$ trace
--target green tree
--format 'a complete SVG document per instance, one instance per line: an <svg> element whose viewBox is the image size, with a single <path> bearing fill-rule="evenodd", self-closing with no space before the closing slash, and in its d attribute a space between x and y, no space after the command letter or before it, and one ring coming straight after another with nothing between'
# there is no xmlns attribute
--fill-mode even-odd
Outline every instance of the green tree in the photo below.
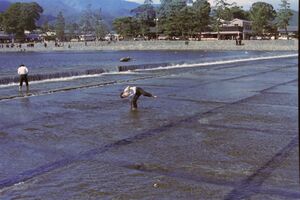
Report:
<svg viewBox="0 0 300 200"><path fill-rule="evenodd" d="M107 26L102 18L101 9L99 10L92 10L91 5L89 4L86 9L87 10L84 10L81 16L80 22L80 26L83 33L86 34L90 34L94 33L95 34L97 39L103 38L109 31L108 26Z"/></svg>
<svg viewBox="0 0 300 200"><path fill-rule="evenodd" d="M152 4L152 0L145 0L144 4L130 11L133 13L139 24L140 30L140 35L146 36L145 35L149 34L150 27L151 27L155 26L156 12L154 7Z"/></svg>
<svg viewBox="0 0 300 200"><path fill-rule="evenodd" d="M195 14L194 16L194 20L191 20L195 22L195 31L200 33L201 36L201 33L208 25L210 21L210 19L209 15L211 11L211 7L209 2L206 0L196 0L193 4L193 9ZM201 37L200 38L201 40Z"/></svg>
<svg viewBox="0 0 300 200"><path fill-rule="evenodd" d="M56 36L60 41L64 41L65 37L65 19L62 13L63 12L59 12L56 19L55 28Z"/></svg>
<svg viewBox="0 0 300 200"><path fill-rule="evenodd" d="M116 18L113 23L114 30L119 34L123 36L125 38L131 38L137 36L139 32L137 30L141 29L140 28L138 23L136 19L132 17L125 17L121 18Z"/></svg>
<svg viewBox="0 0 300 200"><path fill-rule="evenodd" d="M40 14L43 12L43 8L38 4L34 2L35 3L15 3L13 4L4 12L2 17L3 17L2 21L4 29L7 33L10 33L15 34L16 38L21 40L24 39L25 34L24 33L25 30L31 31L35 29L36 27L36 21L40 18Z"/></svg>
<svg viewBox="0 0 300 200"><path fill-rule="evenodd" d="M4 14L0 13L0 30L4 29L3 28L3 15Z"/></svg>
<svg viewBox="0 0 300 200"><path fill-rule="evenodd" d="M264 35L266 31L267 32L272 31L274 28L272 23L276 16L276 11L274 10L272 5L264 2L257 2L253 4L252 5L249 12L250 12L250 17L252 21L252 28L254 32L258 35Z"/></svg>
<svg viewBox="0 0 300 200"><path fill-rule="evenodd" d="M230 8L230 10L232 18L231 20L235 18L246 20L250 20L249 12L243 10L242 7L236 6L234 6Z"/></svg>
<svg viewBox="0 0 300 200"><path fill-rule="evenodd" d="M160 19L167 18L171 11L171 8L172 0L160 0L161 2L160 6L158 10L158 16Z"/></svg>
<svg viewBox="0 0 300 200"><path fill-rule="evenodd" d="M177 25L178 34L177 35L182 37L182 39L186 39L194 34L195 26L196 28L195 17L195 13L192 7L185 6L179 11L177 16L175 18L175 20L174 20ZM176 30L175 28L174 30Z"/></svg>
<svg viewBox="0 0 300 200"><path fill-rule="evenodd" d="M226 0L216 0L215 3L215 5L213 11L213 26L216 31L217 31L218 35L218 39L220 39L220 30L221 20L230 20L232 19L232 15L231 12L230 7L235 6L235 3L233 3L231 4L226 2Z"/></svg>
<svg viewBox="0 0 300 200"><path fill-rule="evenodd" d="M182 24L180 20L183 20L183 13L186 13L190 11L188 9L184 10L181 10L186 7L186 1L184 0L161 0L161 5L159 9L158 10L159 26L162 32L163 32L170 36L178 36L182 35L182 31L180 27L180 30L176 24L176 23L180 23L181 25L180 26L182 27Z"/></svg>
<svg viewBox="0 0 300 200"><path fill-rule="evenodd" d="M277 19L276 17L277 25L277 26L284 29L286 33L288 40L289 38L288 32L287 29L288 24L289 26L289 21L293 15L293 14L290 8L290 2L289 4L288 0L281 0L280 8L277 14Z"/></svg>
<svg viewBox="0 0 300 200"><path fill-rule="evenodd" d="M109 29L107 25L105 24L103 20L98 20L100 21L96 21L95 28L95 33L98 40L104 38L106 34L110 33L109 32Z"/></svg>
<svg viewBox="0 0 300 200"><path fill-rule="evenodd" d="M98 11L93 11L92 14L92 18L91 23L94 28L94 30L96 37L98 40L105 37L105 35L109 32L108 30L108 26L105 24L103 19L102 18L101 9L97 12Z"/></svg>
<svg viewBox="0 0 300 200"><path fill-rule="evenodd" d="M49 31L49 23L47 19L43 24L41 28L42 28L43 32L45 32Z"/></svg>
<svg viewBox="0 0 300 200"><path fill-rule="evenodd" d="M91 4L89 4L86 9L86 10L83 11L81 15L80 22L81 29L85 34L94 32L95 30L94 25L93 27L94 18L94 16L95 18L94 13L91 8Z"/></svg>
<svg viewBox="0 0 300 200"><path fill-rule="evenodd" d="M245 20L249 20L250 19L249 12L243 10L242 7L236 6L234 2L233 4L229 4L229 6L224 7L220 14L221 18L221 19L225 20L230 21L236 18Z"/></svg>
<svg viewBox="0 0 300 200"><path fill-rule="evenodd" d="M66 26L66 30L68 30L69 34L68 33L68 38L70 41L73 37L74 39L76 35L76 31L78 34L79 30L79 25L75 22L70 22L72 23L67 23Z"/></svg>

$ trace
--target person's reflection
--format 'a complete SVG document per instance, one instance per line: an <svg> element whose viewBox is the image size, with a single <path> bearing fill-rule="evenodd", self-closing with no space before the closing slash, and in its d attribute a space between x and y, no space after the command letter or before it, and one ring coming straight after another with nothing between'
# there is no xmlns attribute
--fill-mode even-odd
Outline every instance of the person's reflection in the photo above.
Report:
<svg viewBox="0 0 300 200"><path fill-rule="evenodd" d="M138 110L134 110L136 111L131 111L129 112L130 118L135 120L139 120L140 117L139 112Z"/></svg>
<svg viewBox="0 0 300 200"><path fill-rule="evenodd" d="M19 90L19 96L24 97L29 96L30 92L29 94L29 89L27 88L25 92L21 90Z"/></svg>
<svg viewBox="0 0 300 200"><path fill-rule="evenodd" d="M26 96L22 96L19 100L20 100L18 104L17 102L17 109L18 115L17 115L19 122L25 123L23 122L25 122L29 119L28 117L28 113L30 113L31 105L30 98Z"/></svg>
<svg viewBox="0 0 300 200"><path fill-rule="evenodd" d="M137 110L132 111L132 109L129 113L129 118L131 119L130 121L132 122L132 126L134 129L138 129L140 128L142 124L141 115L139 111Z"/></svg>

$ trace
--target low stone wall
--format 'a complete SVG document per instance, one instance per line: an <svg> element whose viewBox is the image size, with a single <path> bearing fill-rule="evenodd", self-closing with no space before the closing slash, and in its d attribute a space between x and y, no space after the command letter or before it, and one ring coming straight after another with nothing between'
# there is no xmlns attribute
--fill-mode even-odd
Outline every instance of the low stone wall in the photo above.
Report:
<svg viewBox="0 0 300 200"><path fill-rule="evenodd" d="M83 42L66 42L61 44L63 45L59 47L55 47L54 42L49 42L46 48L44 47L43 43L36 43L34 47L28 47L24 43L21 48L14 47L12 48L3 47L5 48L0 48L0 52L32 51L73 51L100 50L253 50L276 51L298 51L298 40L243 40L242 45L238 46L236 45L234 40L220 40L218 41L154 41L126 41L108 42L104 41L98 42L87 42L87 45Z"/></svg>

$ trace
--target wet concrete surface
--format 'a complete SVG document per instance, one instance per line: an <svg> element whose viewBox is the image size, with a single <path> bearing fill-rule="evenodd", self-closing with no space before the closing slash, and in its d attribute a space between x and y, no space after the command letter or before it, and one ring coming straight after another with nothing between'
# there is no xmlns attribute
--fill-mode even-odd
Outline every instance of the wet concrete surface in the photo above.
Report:
<svg viewBox="0 0 300 200"><path fill-rule="evenodd" d="M240 65L224 65L171 71L166 73L151 71L134 75L140 77L147 76L151 78L91 87L84 87L41 95L42 85L35 96L1 100L0 139L0 199L7 199L300 199L298 155L298 60L289 58L262 61ZM128 99L120 99L119 94L128 83L132 85L137 85L158 96L157 99L141 97L138 111L130 112Z"/></svg>

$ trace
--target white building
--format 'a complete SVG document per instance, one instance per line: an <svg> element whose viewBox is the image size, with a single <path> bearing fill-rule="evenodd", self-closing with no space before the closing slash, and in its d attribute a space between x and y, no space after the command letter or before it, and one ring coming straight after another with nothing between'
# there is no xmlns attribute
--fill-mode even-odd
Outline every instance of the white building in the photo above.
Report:
<svg viewBox="0 0 300 200"><path fill-rule="evenodd" d="M252 25L251 21L243 20L235 18L231 21L230 22L229 26L234 27L242 27L242 31L237 33L240 34L241 34L242 38L245 39L250 39L250 35L251 36L253 32L252 29Z"/></svg>
<svg viewBox="0 0 300 200"><path fill-rule="evenodd" d="M222 24L220 27L220 32L219 30L220 38L220 39L225 40L233 40L237 38L239 36L243 39L250 39L250 38L252 35L253 34L251 21L250 21L239 19L238 20L237 18L230 21L220 20ZM201 37L203 39L217 39L218 34L219 33L211 30L209 30L205 32L202 32Z"/></svg>

